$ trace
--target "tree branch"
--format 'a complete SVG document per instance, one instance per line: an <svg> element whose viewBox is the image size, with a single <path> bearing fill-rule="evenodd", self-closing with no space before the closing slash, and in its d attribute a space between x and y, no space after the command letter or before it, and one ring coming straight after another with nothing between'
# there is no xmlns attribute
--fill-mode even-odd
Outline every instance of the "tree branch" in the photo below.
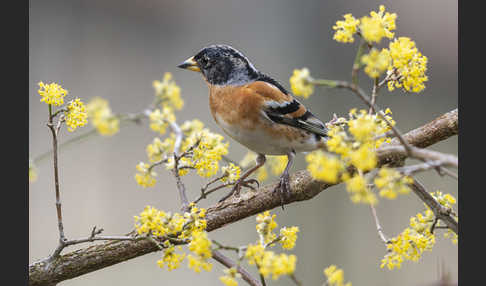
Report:
<svg viewBox="0 0 486 286"><path fill-rule="evenodd" d="M230 259L217 250L213 250L212 253L212 258L228 268L236 267L237 271L242 275L242 279L246 281L249 285L256 286L261 286L260 282L253 277L252 277L250 273L240 266L235 263Z"/></svg>
<svg viewBox="0 0 486 286"><path fill-rule="evenodd" d="M29 266L29 285L50 285L88 273L140 256L159 250L152 242L145 240L139 241L117 241L91 246L68 253L61 256L46 267L45 262L35 262ZM208 208L207 215L207 231L211 231L267 210L281 206L280 196L272 190L276 187L276 183L259 188L258 192L244 192L238 198L234 197ZM407 133L403 136L408 143L415 147L427 147L458 133L458 117L457 108L425 125ZM306 170L301 170L291 175L290 181L291 191L284 203L289 204L293 202L302 201L311 199L324 190L334 185L314 180ZM403 163L407 154L401 145L402 149L384 147L386 151L378 150L379 165ZM394 147L401 143L394 139L389 146Z"/></svg>

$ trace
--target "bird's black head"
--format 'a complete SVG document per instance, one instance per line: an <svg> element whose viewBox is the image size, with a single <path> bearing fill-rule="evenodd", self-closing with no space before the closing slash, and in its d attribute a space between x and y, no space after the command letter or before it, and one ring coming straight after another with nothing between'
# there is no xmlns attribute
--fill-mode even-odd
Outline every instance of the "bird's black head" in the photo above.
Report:
<svg viewBox="0 0 486 286"><path fill-rule="evenodd" d="M226 45L212 45L202 49L194 56L188 59L178 66L178 67L190 70L201 72L205 78L210 84L219 85L238 85L250 82L258 77L259 73L247 58L242 53L230 46Z"/></svg>

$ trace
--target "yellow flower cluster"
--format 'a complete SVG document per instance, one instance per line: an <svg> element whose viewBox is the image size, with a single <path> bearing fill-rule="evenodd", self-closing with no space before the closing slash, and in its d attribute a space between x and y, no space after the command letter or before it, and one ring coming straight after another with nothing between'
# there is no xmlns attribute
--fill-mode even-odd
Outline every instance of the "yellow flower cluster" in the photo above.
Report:
<svg viewBox="0 0 486 286"><path fill-rule="evenodd" d="M88 115L87 114L86 107L82 101L78 98L74 100L70 101L69 105L67 107L67 112L65 118L66 123L68 127L68 131L72 132L73 131L78 127L85 126L83 125L87 124L87 119Z"/></svg>
<svg viewBox="0 0 486 286"><path fill-rule="evenodd" d="M175 139L174 141L173 135L172 137L168 137L163 141L161 141L159 137L154 138L151 144L147 145L146 150L147 155L149 159L149 161L153 163L161 161L164 155L173 150L174 144Z"/></svg>
<svg viewBox="0 0 486 286"><path fill-rule="evenodd" d="M330 183L337 183L341 173L344 169L344 165L340 159L336 156L332 155L321 150L317 150L308 154L305 158L308 164L307 169L310 173L313 178Z"/></svg>
<svg viewBox="0 0 486 286"><path fill-rule="evenodd" d="M209 129L205 128L196 132L192 132L183 142L181 150L185 151L194 146L190 156L187 156L181 159L181 167L184 166L194 168L199 176L204 177L210 177L216 174L219 169L219 162L222 158L222 156L228 153L229 142L223 143L224 138L222 135L210 132ZM169 158L169 161L166 165L168 169L172 169L174 163L172 158ZM187 174L187 170L179 174L183 175Z"/></svg>
<svg viewBox="0 0 486 286"><path fill-rule="evenodd" d="M181 215L177 213L166 213L148 205L139 216L135 216L135 227L138 234L152 236L158 238L165 238L190 239L188 247L192 254L188 255L188 266L197 272L201 272L201 268L210 272L212 265L207 261L211 256L211 241L209 240L205 231L207 223L205 219L206 210L202 208L200 209L191 204L191 211ZM185 254L179 254L175 252L175 247L168 239L164 243L165 248L164 255L157 263L162 269L165 265L169 271L180 267L180 264L186 256ZM180 245L177 249L181 250Z"/></svg>
<svg viewBox="0 0 486 286"><path fill-rule="evenodd" d="M37 179L38 178L37 169L32 159L29 159L29 183L35 182Z"/></svg>
<svg viewBox="0 0 486 286"><path fill-rule="evenodd" d="M390 91L394 90L396 88L403 88L407 91L417 93L421 91L425 88L424 82L428 81L428 77L424 74L427 70L427 64L428 60L427 57L422 55L417 49L414 41L407 37L400 37L389 44L389 49L392 62L388 69L388 73L393 76L388 83L388 87Z"/></svg>
<svg viewBox="0 0 486 286"><path fill-rule="evenodd" d="M238 281L237 283L236 278L240 278L241 276L242 275L238 273L236 268L232 267L233 268L225 269L224 271L226 275L224 276L219 277L220 281L224 284L228 286L236 286L238 285Z"/></svg>
<svg viewBox="0 0 486 286"><path fill-rule="evenodd" d="M398 194L406 194L410 193L410 189L408 185L413 183L413 179L407 176L403 176L400 172L390 168L384 167L379 170L377 177L374 180L374 184L379 190L379 195L388 199L395 199Z"/></svg>
<svg viewBox="0 0 486 286"><path fill-rule="evenodd" d="M135 179L138 184L145 188L148 187L152 187L155 185L156 181L155 177L158 175L153 171L153 167L149 172L150 166L151 165L141 162L135 166L137 170L139 172L135 174Z"/></svg>
<svg viewBox="0 0 486 286"><path fill-rule="evenodd" d="M435 216L432 210L426 205L426 209L423 213L419 213L414 217L410 218L409 227L396 237L391 239L391 243L387 244L388 252L382 260L381 267L387 266L390 270L401 267L401 263L405 260L418 261L424 251L431 251L436 241L435 235L431 233L431 228L435 220ZM447 208L453 209L452 208L456 202L455 198L449 194L442 194L442 192L438 191L431 194L440 204ZM457 235L449 229L444 235L446 238L450 238L453 243L457 243ZM436 227L440 225L440 222L436 222Z"/></svg>
<svg viewBox="0 0 486 286"><path fill-rule="evenodd" d="M249 244L247 250L245 254L245 258L247 258L250 265L256 265L259 271L259 273L265 277L267 277L271 274L273 280L277 280L281 275L288 275L292 274L295 270L296 261L297 259L295 255L288 255L284 253L276 254L272 251L265 250L264 246L260 244L255 245Z"/></svg>
<svg viewBox="0 0 486 286"><path fill-rule="evenodd" d="M424 251L430 251L435 243L435 235L430 232L430 227L433 222L434 216L432 211L426 210L425 215L419 214L415 217L411 218L410 227L405 229L401 234L391 239L391 243L387 244L388 252L382 260L381 267L387 266L390 270L401 267L401 263L405 260L418 261Z"/></svg>
<svg viewBox="0 0 486 286"><path fill-rule="evenodd" d="M193 269L196 272L201 272L201 269L208 271L211 271L213 265L207 261L212 257L211 246L211 241L207 237L207 233L204 231L194 231L192 234L192 238L189 244L189 250L196 255L188 255L189 264L189 268Z"/></svg>
<svg viewBox="0 0 486 286"><path fill-rule="evenodd" d="M344 21L339 19L336 23L332 28L336 31L333 37L333 39L337 41L338 42L346 43L350 43L354 42L354 40L353 35L357 32L357 28L360 22L359 20L354 18L351 14L348 13L343 16L344 17Z"/></svg>
<svg viewBox="0 0 486 286"><path fill-rule="evenodd" d="M162 105L163 109L167 109L167 108L179 110L183 107L184 103L180 95L180 88L175 82L172 77L172 73L166 72L164 75L162 82L157 80L153 81L153 87L155 90L155 95L158 100Z"/></svg>
<svg viewBox="0 0 486 286"><path fill-rule="evenodd" d="M284 249L292 249L295 245L299 228L294 226L288 228L286 227L280 229L280 234L278 237L273 231L278 225L275 220L276 215L272 214L268 211L257 215L256 220L257 222L256 229L259 236L259 242L256 244L248 244L245 257L250 265L256 265L261 275L267 277L271 274L274 280L278 279L281 275L287 275L291 274L295 271L296 257L295 255L288 255L284 253L280 254L276 254L272 251L266 250L266 247L271 247L278 241Z"/></svg>
<svg viewBox="0 0 486 286"><path fill-rule="evenodd" d="M424 74L427 70L427 57L422 55L417 49L414 41L407 37L398 37L389 43L389 47L381 50L374 48L367 54L361 57L361 61L365 66L364 71L372 78L376 79L385 71L387 71L387 84L390 91L396 88L402 88L407 91L417 93L421 91L425 88L424 84L429 78ZM353 35L357 33L362 36L364 40L370 44L380 42L382 38L394 39L394 34L392 31L396 29L396 22L397 15L394 13L385 12L385 6L379 5L379 12L371 11L369 16L365 16L359 19L355 19L351 14L344 15L345 20L337 21L333 28L337 32L333 35L335 40L343 43L354 42Z"/></svg>
<svg viewBox="0 0 486 286"><path fill-rule="evenodd" d="M365 66L364 71L372 78L377 78L385 71L389 68L391 60L390 53L388 49L383 49L379 51L373 47L372 50L367 54L362 56L361 61Z"/></svg>
<svg viewBox="0 0 486 286"><path fill-rule="evenodd" d="M68 91L62 88L61 85L54 83L49 84L45 84L41 81L38 83L39 87L38 94L42 97L40 101L50 105L59 106L63 104L64 102L64 98L68 93Z"/></svg>
<svg viewBox="0 0 486 286"><path fill-rule="evenodd" d="M441 191L437 191L431 194L442 206L452 210L453 208L456 203L456 200L452 195L448 194L443 194ZM457 244L458 242L458 236L455 232L450 229L449 228L445 234L444 232L444 237L450 239L453 244ZM452 211L451 214L457 221L457 215L456 213Z"/></svg>
<svg viewBox="0 0 486 286"><path fill-rule="evenodd" d="M268 177L269 173L268 167L269 167L272 175L276 176L281 175L285 168L287 164L288 160L286 156L266 156L267 160L266 163L255 172L257 180L261 182L265 181ZM249 166L254 163L257 157L256 153L249 151L239 163L241 167L245 168Z"/></svg>
<svg viewBox="0 0 486 286"><path fill-rule="evenodd" d="M362 174L358 173L351 177L347 174L343 174L343 179L345 183L347 190L351 195L350 199L354 203L363 203L373 205L377 204L377 199L375 194L371 191L368 185L368 181Z"/></svg>
<svg viewBox="0 0 486 286"><path fill-rule="evenodd" d="M175 122L176 118L171 108L163 108L162 111L160 109L156 109L150 112L149 117L150 123L150 127L153 131L158 132L163 135L166 131L167 126L171 123Z"/></svg>
<svg viewBox="0 0 486 286"><path fill-rule="evenodd" d="M344 15L344 21L339 19L332 28L336 31L333 37L337 42L346 43L350 43L354 42L353 35L359 32L364 39L369 43L375 42L379 43L383 37L389 38L390 39L394 37L394 33L390 31L396 30L396 25L395 21L398 16L394 13L390 14L389 12L385 12L385 6L380 4L378 12L372 11L370 12L370 16L365 16L360 19L356 19L349 13Z"/></svg>
<svg viewBox="0 0 486 286"><path fill-rule="evenodd" d="M343 270L338 268L334 265L330 265L329 267L325 268L323 272L327 279L327 281L326 285L333 286L352 286L351 282L344 284L344 274Z"/></svg>
<svg viewBox="0 0 486 286"><path fill-rule="evenodd" d="M276 234L272 232L278 225L275 220L276 214L271 215L269 211L266 211L262 214L258 214L256 220L258 224L256 225L256 229L260 237L260 243L263 245L268 243L272 241L276 238Z"/></svg>
<svg viewBox="0 0 486 286"><path fill-rule="evenodd" d="M118 117L113 114L107 100L99 97L95 97L89 101L87 105L87 111L88 117L93 125L101 135L110 136L116 134L119 130L119 125L120 121Z"/></svg>
<svg viewBox="0 0 486 286"><path fill-rule="evenodd" d="M219 169L219 162L228 152L229 143L223 141L225 137L211 132L205 128L200 120L185 121L180 127L185 137L181 144L180 153L186 153L180 160L178 165L179 169L179 175L182 176L186 175L190 169L195 169L198 175L204 177L209 177L215 175ZM173 154L175 142L175 134L171 133L163 141L159 138L154 138L151 144L147 144L146 151L149 161L155 165L163 160L167 159L165 163L166 169L170 170L174 168L174 159ZM231 164L224 168L223 172L228 171L229 175L222 180L238 180L241 170L236 166ZM142 185L146 185L146 180L154 184L156 182L149 179L154 177L141 170L142 174L136 174L137 182ZM160 119L160 113L155 113L154 117L163 122L167 119L172 121L172 118ZM162 124L157 124L160 132L164 128Z"/></svg>
<svg viewBox="0 0 486 286"><path fill-rule="evenodd" d="M294 248L297 238L297 233L300 229L296 226L293 226L289 228L285 227L281 229L280 230L280 236L281 238L279 242L281 243L282 247L282 248L287 249L289 250Z"/></svg>
<svg viewBox="0 0 486 286"><path fill-rule="evenodd" d="M349 120L342 118L335 121L339 123L329 126L329 138L326 144L327 150L333 154L319 150L310 153L305 157L308 164L307 169L313 178L330 183L336 183L340 180L345 181L348 192L350 192L352 201L356 203L362 203L375 204L377 201L376 197L369 188L367 180L362 174L376 167L377 163L377 159L375 149L385 142L389 142L390 138L383 136L390 128L384 120L379 115L373 114L369 114L367 110L360 110L352 109L349 114ZM383 114L393 125L395 121L390 117L391 112L388 108ZM356 167L357 171L353 176L347 171L350 166Z"/></svg>
<svg viewBox="0 0 486 286"><path fill-rule="evenodd" d="M385 6L380 4L379 8L379 12L371 11L370 13L370 17L366 16L361 18L359 28L362 35L365 40L370 43L373 42L379 43L383 37L391 39L394 37L394 33L390 32L396 29L395 21L397 16L395 13L391 14L388 12L385 13Z"/></svg>
<svg viewBox="0 0 486 286"><path fill-rule="evenodd" d="M228 182L232 183L237 181L240 177L241 173L241 171L240 167L232 163L228 163L230 164L226 166L221 168L222 173L227 175L220 180L223 182Z"/></svg>
<svg viewBox="0 0 486 286"><path fill-rule="evenodd" d="M175 251L175 247L176 246L172 245L171 246L165 249L164 252L162 259L158 260L157 263L160 268L164 268L164 266L167 266L167 270L170 271L179 268L181 263L184 259L186 255L185 253L181 254L176 253ZM180 251L181 247L179 247Z"/></svg>
<svg viewBox="0 0 486 286"><path fill-rule="evenodd" d="M312 81L312 77L310 75L310 71L306 68L302 68L301 70L295 69L294 68L293 74L290 78L290 82L292 93L297 96L301 96L305 98L307 98L314 93L314 85L310 82Z"/></svg>

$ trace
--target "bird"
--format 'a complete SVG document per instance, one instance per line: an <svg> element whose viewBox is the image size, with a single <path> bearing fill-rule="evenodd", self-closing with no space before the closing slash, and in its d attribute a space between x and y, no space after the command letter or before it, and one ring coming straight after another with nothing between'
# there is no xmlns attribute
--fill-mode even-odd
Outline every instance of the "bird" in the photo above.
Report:
<svg viewBox="0 0 486 286"><path fill-rule="evenodd" d="M231 191L218 201L221 202L233 195L238 196L242 186L253 188L252 184L260 185L256 179L247 179L252 173L265 164L266 155L286 155L288 159L287 164L274 191L279 193L282 208L291 191L289 171L294 161L296 153L312 151L318 149L325 149L325 143L328 139L328 130L323 122L313 114L275 79L257 69L243 53L228 45L222 44L215 44L204 47L193 56L182 62L177 67L201 73L209 89L209 105L212 116L218 126L229 136L250 150L257 154L256 165L245 172L235 183Z"/></svg>

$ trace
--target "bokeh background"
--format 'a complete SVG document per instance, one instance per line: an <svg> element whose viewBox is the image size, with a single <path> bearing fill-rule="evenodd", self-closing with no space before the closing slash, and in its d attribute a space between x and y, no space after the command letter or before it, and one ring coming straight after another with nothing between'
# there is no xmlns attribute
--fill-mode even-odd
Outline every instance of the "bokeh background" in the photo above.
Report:
<svg viewBox="0 0 486 286"><path fill-rule="evenodd" d="M139 112L150 104L153 97L152 80L161 79L164 72L172 72L182 91L185 107L177 114L179 122L199 117L211 130L221 132L209 114L207 88L199 74L177 69L176 65L206 45L214 43L227 43L243 51L259 69L275 77L286 87L294 68L308 67L315 77L348 79L357 44L341 44L332 40L332 25L347 12L359 18L384 3L387 10L398 14L396 35L411 37L429 60L429 79L426 90L419 95L382 92L379 98L379 105L391 108L401 130L407 131L457 107L458 96L457 57L457 0L361 1L303 1L285 0L263 1L252 0L106 1L85 0L75 1L46 0L30 1L29 40L29 83L29 151L32 159L51 148L51 135L46 125L47 107L39 102L38 81L60 83L73 96L81 97L85 102L95 96L105 97L115 113ZM458 250L449 240L439 237L433 251L425 253L420 263L404 262L401 269L391 271L379 268L380 260L385 253L385 247L378 237L369 206L352 204L343 186L336 186L322 193L312 200L289 205L285 210L275 209L279 226L298 225L301 230L294 253L298 256L296 275L306 285L320 285L324 282L323 269L333 263L344 269L346 281L352 281L354 285L429 285L439 278L439 273L447 273L457 282ZM60 181L65 231L68 238L87 236L94 225L105 228L105 234L124 234L133 227L133 217L149 204L165 210L179 211L179 204L174 177L160 169L157 187L145 190L134 181L135 165L140 161L146 161L145 147L155 136L146 123L139 126L129 124L113 137L96 136L62 150L60 154ZM197 278L198 285L219 285L222 268L217 262L211 273L196 274L184 266L173 272L159 269L155 262L162 253L153 253L67 281L63 285L192 285ZM56 246L58 237L56 219L52 166L50 158L38 164L39 179L29 188L29 262L48 256ZM377 208L385 232L390 236L396 235L408 225L409 218L422 210L424 205L411 193L392 201L381 200ZM343 116L351 107L365 107L356 97L343 90L317 89L316 94L304 102L323 120L329 120L334 112ZM256 240L255 221L252 217L210 233L211 237L227 244L242 245ZM457 181L429 172L419 176L431 191L440 190L457 196ZM191 175L184 177L191 199L198 195L198 188L205 180ZM434 146L435 150L457 154L457 136ZM239 161L247 151L229 138L230 144L230 157ZM60 138L60 143L89 130L90 126L70 134L64 128ZM289 278L283 277L276 282L268 280L268 284L293 285ZM304 156L300 155L293 170L305 168ZM370 87L365 75L361 73L362 87ZM201 205L208 206L217 198L212 198Z"/></svg>

